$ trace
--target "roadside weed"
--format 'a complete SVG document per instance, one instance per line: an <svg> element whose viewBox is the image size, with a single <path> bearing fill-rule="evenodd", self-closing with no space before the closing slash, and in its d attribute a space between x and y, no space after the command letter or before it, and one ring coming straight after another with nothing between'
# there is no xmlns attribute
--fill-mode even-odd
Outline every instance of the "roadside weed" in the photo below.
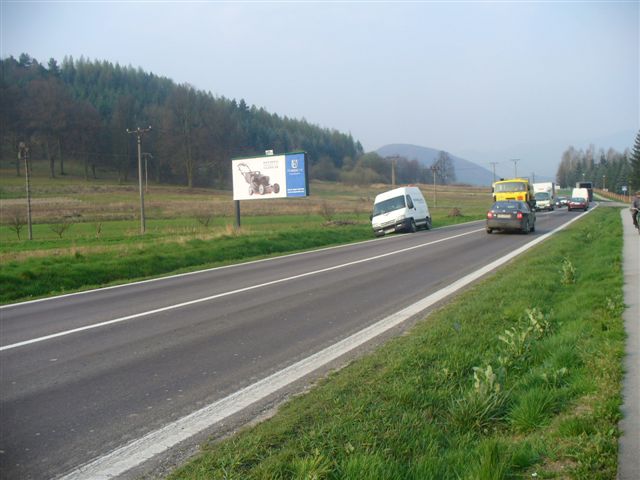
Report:
<svg viewBox="0 0 640 480"><path fill-rule="evenodd" d="M564 258L562 262L561 270L562 276L561 283L564 285L570 285L575 283L576 279L576 270L572 262L568 258Z"/></svg>

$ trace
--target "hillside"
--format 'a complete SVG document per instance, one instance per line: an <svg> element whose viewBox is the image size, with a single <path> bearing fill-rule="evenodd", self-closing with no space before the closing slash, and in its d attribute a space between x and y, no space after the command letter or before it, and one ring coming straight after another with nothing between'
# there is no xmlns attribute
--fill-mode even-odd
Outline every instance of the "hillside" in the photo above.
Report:
<svg viewBox="0 0 640 480"><path fill-rule="evenodd" d="M0 59L0 134L1 143L0 156L4 161L16 162L18 142L26 142L31 160L46 160L51 178L66 175L65 160L82 162L87 180L101 170L117 171L120 181L125 182L136 173L137 165L136 137L126 132L141 127L153 126L146 130L142 147L149 161L149 176L159 183L225 188L230 186L229 159L236 157L262 155L267 149L280 153L302 150L307 152L312 166L323 159L339 170L344 158L356 158L364 153L361 144L348 134L310 124L304 120L289 119L248 104L242 99L238 101L220 97L145 71L103 61L74 60L66 57L60 65L54 58L45 66L25 53L18 58Z"/></svg>
<svg viewBox="0 0 640 480"><path fill-rule="evenodd" d="M410 160L415 159L419 162L421 166L427 167L431 166L436 159L441 150L425 147L407 144L389 144L380 148L375 152L384 157L397 155L406 158ZM491 171L465 159L449 154L454 166L456 177L456 183L460 183L483 186L491 185L493 179L493 175Z"/></svg>

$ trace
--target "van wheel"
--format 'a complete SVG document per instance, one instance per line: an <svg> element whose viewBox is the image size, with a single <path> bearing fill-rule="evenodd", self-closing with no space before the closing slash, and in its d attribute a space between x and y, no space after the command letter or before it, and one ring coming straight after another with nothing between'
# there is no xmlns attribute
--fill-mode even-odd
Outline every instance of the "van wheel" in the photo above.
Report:
<svg viewBox="0 0 640 480"><path fill-rule="evenodd" d="M425 227L424 225L425 230L430 230L432 227L432 225L430 217L427 217L425 223Z"/></svg>
<svg viewBox="0 0 640 480"><path fill-rule="evenodd" d="M412 219L411 219L409 227L409 232L411 233L415 233L417 229L416 226L415 221Z"/></svg>

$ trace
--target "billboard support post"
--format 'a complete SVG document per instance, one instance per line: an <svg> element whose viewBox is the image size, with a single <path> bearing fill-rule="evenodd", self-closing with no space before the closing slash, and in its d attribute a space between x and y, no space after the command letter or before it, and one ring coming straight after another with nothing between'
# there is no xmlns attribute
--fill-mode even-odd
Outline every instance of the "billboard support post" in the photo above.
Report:
<svg viewBox="0 0 640 480"><path fill-rule="evenodd" d="M240 212L240 203L239 199L234 201L235 207L235 229L239 229L241 225Z"/></svg>

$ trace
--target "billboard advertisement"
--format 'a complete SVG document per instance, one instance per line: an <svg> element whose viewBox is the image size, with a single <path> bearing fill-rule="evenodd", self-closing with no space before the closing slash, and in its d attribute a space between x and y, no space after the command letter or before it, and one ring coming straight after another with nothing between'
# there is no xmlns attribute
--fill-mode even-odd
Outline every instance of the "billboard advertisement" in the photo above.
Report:
<svg viewBox="0 0 640 480"><path fill-rule="evenodd" d="M232 160L233 200L247 200L280 198L303 197L308 196L308 180L306 158L305 151L280 155L271 155L258 157L237 159Z"/></svg>

